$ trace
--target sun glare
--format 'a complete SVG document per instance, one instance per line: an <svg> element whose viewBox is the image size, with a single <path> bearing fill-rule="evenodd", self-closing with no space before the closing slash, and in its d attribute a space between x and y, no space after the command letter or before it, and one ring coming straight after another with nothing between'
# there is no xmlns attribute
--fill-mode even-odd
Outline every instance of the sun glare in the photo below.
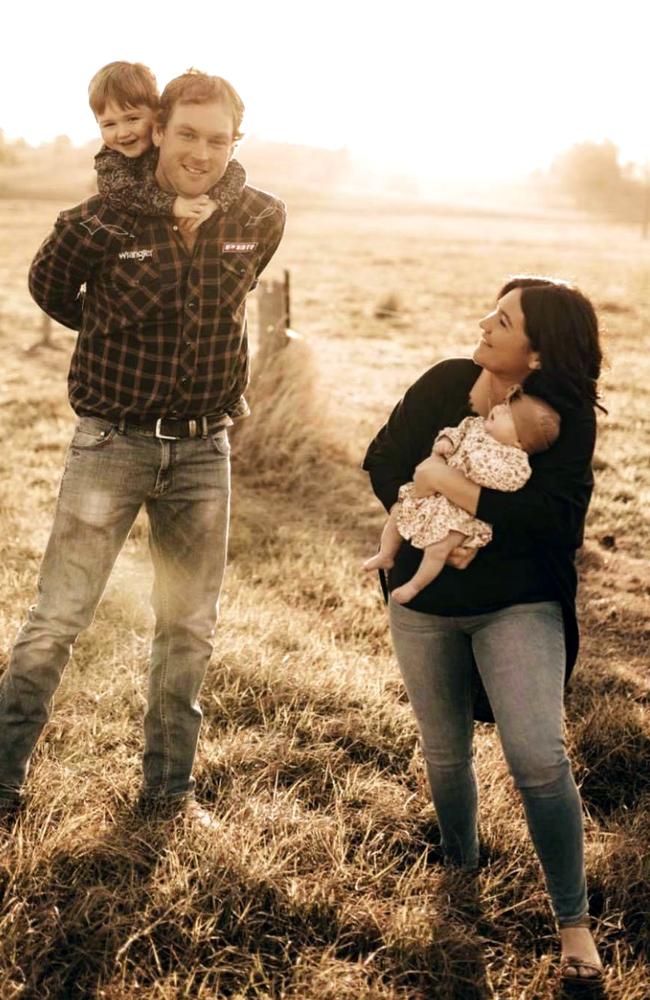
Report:
<svg viewBox="0 0 650 1000"><path fill-rule="evenodd" d="M77 144L93 140L98 132L85 98L88 80L99 66L118 57L148 63L162 84L191 65L228 77L243 95L248 110L244 122L247 133L272 141L345 148L375 166L420 176L505 177L543 167L560 151L579 141L609 138L620 147L623 157L641 162L650 155L644 109L649 87L645 46L647 30L639 4L621 0L614 19L608 7L578 2L568 5L552 0L529 9L509 0L453 5L405 0L396 8L380 3L298 5L249 3L245 16L201 1L193 6L193 21L164 32L152 27L151 10L116 0L108 17L93 25L89 7L72 4L63 10L40 3L27 4L9 15L15 39L30 39L8 47L1 69L4 94L11 93L0 124L6 136L35 144L65 133ZM39 86L16 87L27 66L34 68ZM30 29L38 19L38 37Z"/></svg>

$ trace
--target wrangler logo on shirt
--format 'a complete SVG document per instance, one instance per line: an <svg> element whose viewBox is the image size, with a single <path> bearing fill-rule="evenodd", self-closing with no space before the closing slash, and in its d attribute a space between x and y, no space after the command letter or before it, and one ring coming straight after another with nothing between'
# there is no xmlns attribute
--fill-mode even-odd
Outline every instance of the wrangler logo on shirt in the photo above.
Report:
<svg viewBox="0 0 650 1000"><path fill-rule="evenodd" d="M222 253L245 253L254 251L258 247L258 242L224 242L222 245Z"/></svg>
<svg viewBox="0 0 650 1000"><path fill-rule="evenodd" d="M147 258L153 258L153 249L140 249L142 250L124 251L118 254L119 259L136 259L141 261Z"/></svg>

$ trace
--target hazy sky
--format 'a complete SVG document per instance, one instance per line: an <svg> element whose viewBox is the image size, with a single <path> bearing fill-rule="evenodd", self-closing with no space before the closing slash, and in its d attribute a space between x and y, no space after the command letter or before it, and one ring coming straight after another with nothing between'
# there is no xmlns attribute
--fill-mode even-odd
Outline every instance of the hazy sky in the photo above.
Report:
<svg viewBox="0 0 650 1000"><path fill-rule="evenodd" d="M105 0L101 3L25 0L5 8L3 53L0 63L0 127L10 139L22 136L34 144L65 133L78 143L94 138L97 130L86 100L87 81L102 64L117 59L146 62L162 84L191 65L229 78L240 92L248 109L244 122L246 132L268 139L347 148L379 165L431 177L502 177L547 165L555 153L578 141L610 138L620 146L623 158L641 161L650 156L649 0L539 0L390 0L328 0L324 3L288 0L194 0L177 6L179 17L172 18L169 6L142 0Z"/></svg>

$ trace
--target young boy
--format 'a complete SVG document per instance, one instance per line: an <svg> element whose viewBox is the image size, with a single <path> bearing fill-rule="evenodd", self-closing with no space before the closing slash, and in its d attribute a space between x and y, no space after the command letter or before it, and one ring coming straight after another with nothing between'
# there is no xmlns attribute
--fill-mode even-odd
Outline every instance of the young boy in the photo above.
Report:
<svg viewBox="0 0 650 1000"><path fill-rule="evenodd" d="M215 211L218 203L206 194L192 199L165 192L158 187L154 179L157 152L152 145L152 132L158 108L159 98L156 78L150 69L143 64L117 61L106 65L95 74L89 84L89 103L99 126L104 145L95 158L98 190L116 209L132 210L149 215L172 215L183 220L182 227L193 231Z"/></svg>

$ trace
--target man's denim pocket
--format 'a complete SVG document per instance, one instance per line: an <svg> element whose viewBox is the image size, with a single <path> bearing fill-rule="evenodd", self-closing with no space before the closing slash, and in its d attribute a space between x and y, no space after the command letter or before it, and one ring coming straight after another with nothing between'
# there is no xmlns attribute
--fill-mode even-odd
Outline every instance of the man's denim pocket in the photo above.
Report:
<svg viewBox="0 0 650 1000"><path fill-rule="evenodd" d="M70 446L72 449L82 450L94 449L104 446L117 434L117 426L101 418L91 417L79 417Z"/></svg>
<svg viewBox="0 0 650 1000"><path fill-rule="evenodd" d="M223 428L208 436L215 451L220 455L226 457L230 454L230 444L227 430Z"/></svg>

